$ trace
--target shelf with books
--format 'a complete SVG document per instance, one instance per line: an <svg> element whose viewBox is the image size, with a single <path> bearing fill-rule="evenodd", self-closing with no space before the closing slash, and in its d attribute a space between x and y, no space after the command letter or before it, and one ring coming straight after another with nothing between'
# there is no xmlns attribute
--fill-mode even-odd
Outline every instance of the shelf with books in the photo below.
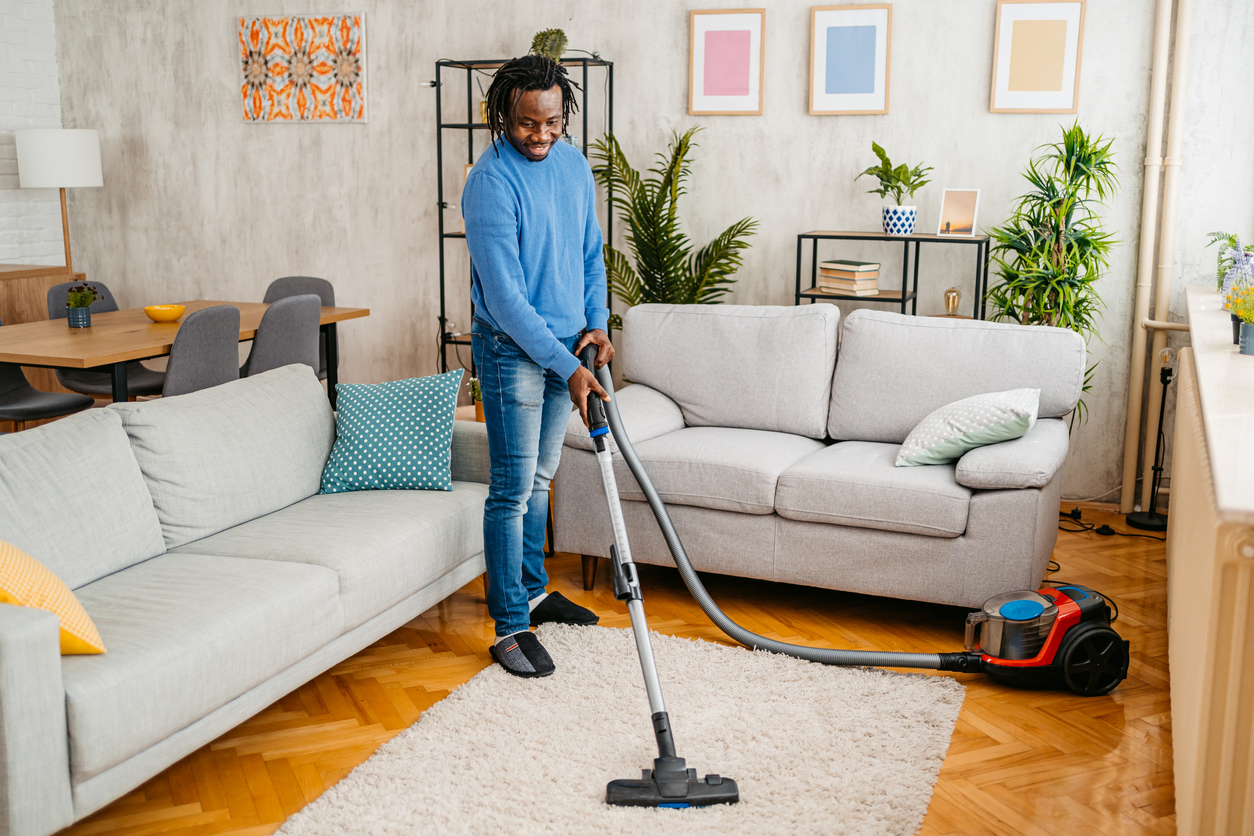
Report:
<svg viewBox="0 0 1254 836"><path fill-rule="evenodd" d="M801 233L797 237L796 274L794 304L801 305L803 300L840 300L889 303L898 306L902 314L916 314L921 243L966 244L975 246L975 269L973 318L984 319L984 296L987 289L990 240L987 235L951 236L918 233L907 236L898 236L866 231L835 231L821 230ZM879 288L874 295L860 295L854 288L870 287L869 282L873 277L877 286L881 277L878 263L842 260L819 261L819 245L820 240L902 243L903 253L900 289ZM806 241L810 241L809 288L802 288ZM915 247L912 258L911 243Z"/></svg>
<svg viewBox="0 0 1254 836"><path fill-rule="evenodd" d="M895 290L880 289L875 295L860 295L838 291L831 291L816 287L802 290L799 294L801 298L816 300L841 300L874 302L913 303L916 295L914 291L907 291L904 298L901 291Z"/></svg>

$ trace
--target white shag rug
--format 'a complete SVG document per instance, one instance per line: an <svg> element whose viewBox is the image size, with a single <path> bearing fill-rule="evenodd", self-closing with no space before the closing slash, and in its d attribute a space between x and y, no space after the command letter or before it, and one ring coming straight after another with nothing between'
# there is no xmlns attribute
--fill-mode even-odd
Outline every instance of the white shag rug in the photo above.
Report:
<svg viewBox="0 0 1254 836"><path fill-rule="evenodd" d="M344 834L668 834L915 834L920 827L964 697L964 687L950 678L831 667L745 649L652 634L652 639L679 755L702 776L712 772L736 779L740 789L740 804L678 810L610 807L604 803L605 783L614 778L637 778L657 754L634 641L629 630L545 625L537 634L556 662L554 676L521 680L492 665L425 712L417 723L382 746L375 755L285 823L279 833L291 836L340 836Z"/></svg>

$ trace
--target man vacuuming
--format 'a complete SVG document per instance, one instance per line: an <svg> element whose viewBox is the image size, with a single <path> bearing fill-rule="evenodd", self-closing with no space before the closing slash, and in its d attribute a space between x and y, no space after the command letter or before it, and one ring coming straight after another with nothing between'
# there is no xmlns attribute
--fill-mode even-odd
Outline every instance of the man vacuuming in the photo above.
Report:
<svg viewBox="0 0 1254 836"><path fill-rule="evenodd" d="M597 345L596 367L604 366L615 354L607 333L606 281L592 172L583 154L561 139L576 101L564 69L547 57L530 55L508 62L498 70L486 98L493 146L482 153L467 179L462 198L467 243L472 259L472 349L482 394L491 463L491 482L483 518L488 584L487 605L495 624L494 659L511 674L526 677L548 676L555 670L552 659L528 628L545 622L594 625L598 617L556 592L548 592L543 550L548 512L548 488L558 464L572 401L587 422L588 392L610 399L593 375L575 356L587 344Z"/></svg>

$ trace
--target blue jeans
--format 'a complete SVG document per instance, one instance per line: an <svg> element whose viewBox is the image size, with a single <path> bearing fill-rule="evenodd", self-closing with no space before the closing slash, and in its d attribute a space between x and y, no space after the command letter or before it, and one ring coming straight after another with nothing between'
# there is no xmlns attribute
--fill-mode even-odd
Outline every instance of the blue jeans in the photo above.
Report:
<svg viewBox="0 0 1254 836"><path fill-rule="evenodd" d="M529 601L545 592L548 579L544 566L544 544L548 515L548 490L559 461L571 407L566 380L536 364L510 337L475 318L472 329L472 351L481 388L491 463L491 482L484 512L484 536L488 583L487 604L498 637L528 630L530 621ZM573 350L577 335L561 340L568 350Z"/></svg>

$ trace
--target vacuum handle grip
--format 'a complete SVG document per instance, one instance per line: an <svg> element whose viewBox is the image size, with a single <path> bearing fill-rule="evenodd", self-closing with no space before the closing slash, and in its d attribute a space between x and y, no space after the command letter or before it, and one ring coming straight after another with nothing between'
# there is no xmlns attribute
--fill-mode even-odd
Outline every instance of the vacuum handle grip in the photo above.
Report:
<svg viewBox="0 0 1254 836"><path fill-rule="evenodd" d="M968 614L965 626L964 645L966 652L973 652L976 648L975 632L978 625L987 621L987 614L982 610L976 612L972 612Z"/></svg>
<svg viewBox="0 0 1254 836"><path fill-rule="evenodd" d="M587 396L588 400L587 407L590 437L594 438L608 433L608 423L603 401L595 391L590 389ZM600 348L594 344L589 343L580 351L579 358L583 366L595 375L595 362Z"/></svg>

